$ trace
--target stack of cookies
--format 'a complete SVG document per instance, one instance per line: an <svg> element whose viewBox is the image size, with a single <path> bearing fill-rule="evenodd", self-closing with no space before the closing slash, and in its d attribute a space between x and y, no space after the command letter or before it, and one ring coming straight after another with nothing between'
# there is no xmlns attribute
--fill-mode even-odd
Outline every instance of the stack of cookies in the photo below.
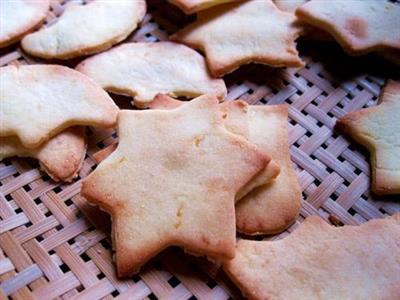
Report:
<svg viewBox="0 0 400 300"><path fill-rule="evenodd" d="M0 69L1 95L0 157L26 156L38 159L43 169L56 181L71 181L76 177L86 153L85 126L116 127L119 141L95 156L99 163L96 169L82 181L82 196L111 215L117 274L122 277L134 274L153 257L169 246L180 246L188 253L205 256L220 264L247 297L254 299L396 299L400 294L400 215L354 227L333 228L318 217L308 218L294 234L278 242L236 240L237 231L247 236L281 233L296 220L301 206L301 190L290 158L288 136L288 105L250 105L241 100L224 102L227 92L223 76L248 63L259 63L274 67L301 67L305 65L296 49L296 40L301 34L334 38L353 56L375 51L385 55L399 51L400 6L373 0L364 3L353 1L308 1L260 0L247 1L217 0L169 0L186 13L198 13L196 21L173 34L170 41L150 43L127 43L108 50L135 30L147 11L145 0L93 1L86 5L70 5L54 25L32 32L44 20L49 8L49 1L16 1L1 2L1 17L0 48L20 40L25 53L45 59L64 60L99 53L80 62L75 70L59 65L8 66ZM338 127L371 151L373 175L372 190L378 194L400 194L400 83L389 80L379 106L350 114L339 120ZM120 110L106 92L131 96L133 105L147 110ZM80 30L76 30L75 23L84 23ZM193 49L203 51L204 57Z"/></svg>
<svg viewBox="0 0 400 300"><path fill-rule="evenodd" d="M38 159L42 168L56 181L70 181L76 177L85 157L86 151L85 126L113 127L116 122L117 114L119 109L105 91L88 77L74 70L63 66L50 65L8 66L0 69L0 88L1 102L0 117L1 121L0 130L0 159L12 156L32 157Z"/></svg>
<svg viewBox="0 0 400 300"><path fill-rule="evenodd" d="M113 220L113 235L116 251L116 262L119 275L125 276L137 271L148 259L168 246L177 245L184 247L189 252L208 256L215 260L220 261L234 257L236 233L235 224L235 210L238 231L250 234L281 232L295 220L300 208L301 192L290 160L287 136L287 106L251 106L241 101L227 102L220 104L215 96L205 95L188 102L182 102L159 94L151 104L151 110L139 111L120 111L118 121L119 144L115 151L99 165L97 169L83 181L82 194L90 201L110 213Z"/></svg>

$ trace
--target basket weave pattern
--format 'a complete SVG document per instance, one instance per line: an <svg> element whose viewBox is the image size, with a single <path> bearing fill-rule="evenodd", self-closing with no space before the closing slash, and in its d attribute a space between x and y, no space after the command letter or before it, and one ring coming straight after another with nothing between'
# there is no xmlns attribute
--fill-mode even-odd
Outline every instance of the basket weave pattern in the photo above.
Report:
<svg viewBox="0 0 400 300"><path fill-rule="evenodd" d="M0 166L0 298L9 296L13 299L112 299L220 299L237 298L241 295L219 268L204 259L191 257L174 248L164 252L146 265L138 275L126 280L117 280L113 264L110 234L110 221L108 215L91 206L79 195L81 179L88 175L96 166L93 154L116 140L112 131L90 130L88 153L77 181L66 185L54 183L39 168L35 160L14 158L2 160ZM245 66L239 71L227 76L226 81L229 90L227 100L242 99L251 104L272 104L289 103L289 135L292 157L303 192L304 199L300 217L285 233L267 239L283 238L308 216L317 214L335 225L347 224L356 225L373 218L380 218L400 211L400 201L394 197L374 198L369 191L369 164L364 150L333 130L336 119L351 111L375 104L386 77L359 72L351 72L343 77L327 68L327 62L318 62L311 50L306 52L307 67L300 69L275 70L261 66ZM140 42L152 42L165 39L188 19L177 10L161 2L151 1L148 12L140 27L128 40ZM41 61L26 56L17 46L0 51L0 65L41 63ZM45 23L50 24L55 21L69 3L61 0L51 0L51 11Z"/></svg>

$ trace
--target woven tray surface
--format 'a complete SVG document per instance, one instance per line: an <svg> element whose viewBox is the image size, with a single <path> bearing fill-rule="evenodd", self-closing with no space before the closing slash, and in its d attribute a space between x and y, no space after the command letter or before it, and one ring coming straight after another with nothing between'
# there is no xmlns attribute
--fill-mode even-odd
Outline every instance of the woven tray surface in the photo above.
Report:
<svg viewBox="0 0 400 300"><path fill-rule="evenodd" d="M57 184L39 170L36 160L13 158L0 161L0 298L25 299L194 299L219 299L240 298L240 293L218 267L204 259L191 257L175 247L163 252L144 267L140 273L127 280L117 280L112 259L110 232L110 221L108 215L89 205L80 195L80 181L97 166L92 155L114 141L116 135L111 131L100 131L90 130L88 153L78 179L71 184ZM286 232L265 239L279 239L290 233L309 215L319 215L335 225L349 224L356 225L373 218L381 218L400 211L399 196L378 198L370 193L368 153L333 130L336 118L364 107L375 105L381 89L387 78L395 78L396 70L375 56L360 58L349 58L334 44L311 44L307 42L299 45L303 57L307 62L307 67L300 69L273 69L262 66L249 65L225 77L228 88L227 100L242 99L253 105L289 103L289 135L292 157L303 192L304 199L299 219ZM194 18L184 15L177 9L161 1L149 1L147 14L138 30L127 41L153 42L167 39L168 35ZM25 55L16 45L0 51L0 65L44 63ZM52 0L50 13L44 26L55 21L65 8L69 1ZM130 108L129 98L115 97L116 102ZM75 61L63 64L75 66Z"/></svg>

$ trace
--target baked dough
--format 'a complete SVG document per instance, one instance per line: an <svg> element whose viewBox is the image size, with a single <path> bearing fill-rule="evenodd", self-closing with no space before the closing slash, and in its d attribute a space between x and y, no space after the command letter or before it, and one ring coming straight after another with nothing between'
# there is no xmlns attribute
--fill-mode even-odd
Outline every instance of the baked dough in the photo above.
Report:
<svg viewBox="0 0 400 300"><path fill-rule="evenodd" d="M333 1L317 0L312 0L303 5L296 10L297 17L302 21L319 28L328 31L347 52L352 55L361 55L373 51L389 49L400 49L400 6L396 4L385 1L377 0L359 1L337 0Z"/></svg>
<svg viewBox="0 0 400 300"><path fill-rule="evenodd" d="M73 125L87 125L105 127L111 127L115 125L118 112L118 108L104 90L88 77L72 69L63 66L53 65L33 65L13 66L0 67L0 102L1 106L0 113L0 137L17 136L25 148L36 148L42 143L63 130Z"/></svg>
<svg viewBox="0 0 400 300"><path fill-rule="evenodd" d="M135 30L138 24L144 17L146 10L146 4L145 0L95 0L86 5L71 4L58 19L56 23L37 32L25 36L22 42L22 46L25 51L32 55L47 59L67 59L95 53L111 48L115 44L127 38L129 34Z"/></svg>
<svg viewBox="0 0 400 300"><path fill-rule="evenodd" d="M77 175L82 165L86 152L86 148L85 127L71 127L53 137L42 145L34 149L29 149L23 146L17 137L0 137L0 160L10 156L29 157L38 159L41 167L53 180L69 182L73 180Z"/></svg>
<svg viewBox="0 0 400 300"><path fill-rule="evenodd" d="M380 97L380 104L376 106L349 113L337 121L336 125L340 130L349 135L356 141L367 148L370 152L370 156L372 175L372 181L371 185L372 191L378 194L400 194L400 83L395 81L389 80Z"/></svg>
<svg viewBox="0 0 400 300"><path fill-rule="evenodd" d="M118 276L127 276L135 272L152 257L170 245L181 246L192 253L209 256L216 260L224 259L233 257L236 240L234 208L234 199L236 192L267 165L269 159L254 146L241 137L233 134L225 129L216 98L211 96L203 96L204 99L196 99L176 109L170 110L147 110L143 111L123 110L119 113L118 122L119 143L117 149L98 166L96 170L83 180L82 195L111 214Z"/></svg>
<svg viewBox="0 0 400 300"><path fill-rule="evenodd" d="M400 293L400 214L386 219L377 219L369 221L359 226L350 226L336 227L329 225L319 217L315 216L308 217L300 227L286 238L278 241L259 241L241 240L237 243L235 259L224 262L224 269L248 299L257 300L269 299L274 300L301 299L313 300L328 299L365 299L376 300L380 299L397 300Z"/></svg>
<svg viewBox="0 0 400 300"><path fill-rule="evenodd" d="M172 40L178 41L205 52L207 62L211 73L215 76L220 76L233 71L242 65L250 63L260 63L275 67L301 67L305 65L298 55L295 42L302 29L295 23L296 19L293 14L279 10L271 0L260 1L256 0L220 5L199 13L196 21L171 36Z"/></svg>
<svg viewBox="0 0 400 300"><path fill-rule="evenodd" d="M204 94L215 94L222 102L226 94L226 87L223 79L215 79L210 76L204 59L199 53L183 45L170 42L159 42L155 43L134 43L124 44L118 47L87 59L77 66L77 70L91 77L104 88L111 92L133 96L135 106L146 107L158 93L162 93L177 97L183 96L192 98Z"/></svg>
<svg viewBox="0 0 400 300"><path fill-rule="evenodd" d="M49 0L2 0L0 3L0 49L14 43L21 39L25 35L40 25L45 18L49 10Z"/></svg>

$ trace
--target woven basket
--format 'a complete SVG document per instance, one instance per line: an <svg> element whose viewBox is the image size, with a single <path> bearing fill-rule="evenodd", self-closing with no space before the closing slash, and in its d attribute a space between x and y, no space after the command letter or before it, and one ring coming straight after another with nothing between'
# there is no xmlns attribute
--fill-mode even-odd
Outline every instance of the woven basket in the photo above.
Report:
<svg viewBox="0 0 400 300"><path fill-rule="evenodd" d="M113 131L91 131L88 153L77 181L66 185L56 183L38 169L38 164L35 160L13 158L0 161L0 297L16 299L112 299L217 299L240 298L240 293L217 266L201 258L193 258L175 247L163 252L144 267L140 273L127 280L117 280L112 259L109 216L91 206L79 195L81 179L88 175L96 166L92 155L113 142ZM400 211L399 196L377 198L370 194L369 166L365 150L333 131L335 120L349 112L375 104L386 78L394 78L396 70L377 57L349 58L335 44L315 45L301 42L300 49L307 66L301 69L272 69L267 67L250 65L244 67L225 78L229 90L227 100L242 99L251 104L270 104L289 103L289 121L291 153L302 189L304 199L300 217L286 232L267 239L279 239L291 232L309 215L319 215L335 225L349 224L356 225L373 218L381 218ZM168 35L192 19L184 15L177 9L161 1L150 1L147 15L139 28L127 41L153 42L167 39ZM26 55L15 45L0 51L0 65L44 63ZM56 20L69 1L52 0L50 13L44 26ZM115 97L117 103L129 108L129 98ZM78 61L66 62L73 67Z"/></svg>

